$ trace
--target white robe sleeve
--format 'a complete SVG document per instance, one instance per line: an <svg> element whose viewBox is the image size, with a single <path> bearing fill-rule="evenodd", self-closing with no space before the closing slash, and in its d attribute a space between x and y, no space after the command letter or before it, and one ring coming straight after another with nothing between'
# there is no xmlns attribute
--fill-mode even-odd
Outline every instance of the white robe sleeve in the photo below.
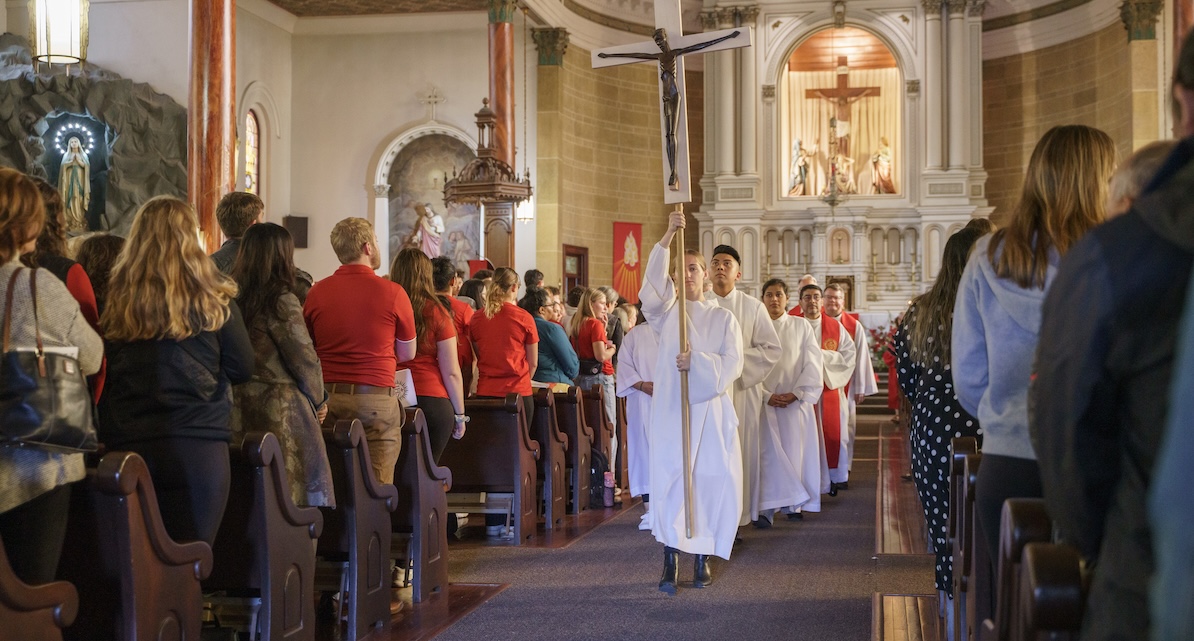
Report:
<svg viewBox="0 0 1194 641"><path fill-rule="evenodd" d="M717 352L692 350L689 377L689 403L694 404L707 402L728 391L734 383L742 374L743 360L741 330L737 321L729 311L718 309L726 320L722 323L711 323L712 327L692 327L697 332L718 332L712 336L722 335Z"/></svg>
<svg viewBox="0 0 1194 641"><path fill-rule="evenodd" d="M619 355L616 381L616 396L621 397L628 397L636 393L643 393L633 387L637 383L645 381L640 371L644 369L638 362L644 355L639 353L638 347L641 331L650 331L646 328L642 328L637 331L633 330L625 335Z"/></svg>
<svg viewBox="0 0 1194 641"><path fill-rule="evenodd" d="M761 383L779 362L782 351L774 325L762 305L758 305L758 309L754 315L752 338L752 344L744 346L744 358L743 373L740 382L740 388L744 389L753 387Z"/></svg>
<svg viewBox="0 0 1194 641"><path fill-rule="evenodd" d="M824 358L825 386L832 390L844 388L851 381L856 365L856 351L853 339L843 329L840 333L839 345L837 350L821 350Z"/></svg>
<svg viewBox="0 0 1194 641"><path fill-rule="evenodd" d="M795 387L792 391L800 401L812 404L819 403L824 387L824 356L817 342L815 333L810 325L806 322L792 323L802 336L801 353L796 362L798 372L795 383Z"/></svg>
<svg viewBox="0 0 1194 641"><path fill-rule="evenodd" d="M878 393L871 356L867 329L859 322L856 327L855 343L857 348L857 362L851 390L852 395L870 395Z"/></svg>
<svg viewBox="0 0 1194 641"><path fill-rule="evenodd" d="M652 248L644 272L644 276L639 294L642 305L642 311L650 327L655 328L662 327L662 323L667 313L675 303L675 287L668 274L668 270L670 263L670 250L656 243Z"/></svg>

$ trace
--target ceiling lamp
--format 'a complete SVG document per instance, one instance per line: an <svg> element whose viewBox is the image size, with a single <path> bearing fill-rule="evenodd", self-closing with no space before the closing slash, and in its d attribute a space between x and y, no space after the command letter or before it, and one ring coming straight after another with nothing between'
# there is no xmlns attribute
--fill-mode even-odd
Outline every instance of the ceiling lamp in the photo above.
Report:
<svg viewBox="0 0 1194 641"><path fill-rule="evenodd" d="M458 173L454 171L453 177L444 184L444 199L446 203L481 204L500 202L519 203L531 197L532 191L528 169L525 175L520 177L508 164L497 157L497 151L493 145L493 134L497 119L495 114L489 107L489 100L485 97L482 109L475 114L478 128L478 143L477 158L471 161Z"/></svg>
<svg viewBox="0 0 1194 641"><path fill-rule="evenodd" d="M88 43L88 13L90 0L29 0L30 32L32 38L33 56L36 61L52 64L75 64L83 62L86 58Z"/></svg>

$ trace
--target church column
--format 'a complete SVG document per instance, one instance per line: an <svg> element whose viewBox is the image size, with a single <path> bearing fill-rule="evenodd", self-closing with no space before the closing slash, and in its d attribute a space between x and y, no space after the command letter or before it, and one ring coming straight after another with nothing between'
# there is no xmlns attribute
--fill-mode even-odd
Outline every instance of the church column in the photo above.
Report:
<svg viewBox="0 0 1194 641"><path fill-rule="evenodd" d="M382 269L387 271L390 264L390 230L389 197L390 185L383 183L373 185L374 201L374 229L379 242L379 256L381 260Z"/></svg>
<svg viewBox="0 0 1194 641"><path fill-rule="evenodd" d="M713 54L717 59L717 72L718 76L716 124L717 138L717 175L735 174L735 168L735 94L735 49L728 49ZM715 10L719 28L730 28L734 26L735 9L731 8L720 8Z"/></svg>
<svg viewBox="0 0 1194 641"><path fill-rule="evenodd" d="M949 16L948 41L949 55L947 59L948 71L948 103L949 107L948 128L948 168L953 169L967 167L966 152L966 127L967 123L966 102L967 74L965 38L965 16L966 0L947 0Z"/></svg>
<svg viewBox="0 0 1194 641"><path fill-rule="evenodd" d="M854 304L856 309L860 309L865 306L869 283L866 268L870 264L869 255L867 251L867 226L865 222L853 222L852 227L852 249L851 253L854 272L858 275L855 282Z"/></svg>
<svg viewBox="0 0 1194 641"><path fill-rule="evenodd" d="M560 28L536 28L531 31L538 54L536 173L538 180L536 186L536 238L537 268L544 272L545 284L562 284L562 270L563 254L560 227L561 213L563 209L561 183L563 172L562 166L564 117L563 104L563 62L569 39L567 30Z"/></svg>
<svg viewBox="0 0 1194 641"><path fill-rule="evenodd" d="M494 144L498 158L513 167L515 162L514 71L513 19L517 8L517 0L489 0L489 78L490 106L497 118L494 134Z"/></svg>
<svg viewBox="0 0 1194 641"><path fill-rule="evenodd" d="M1159 103L1161 96L1156 84L1158 57L1158 45L1156 37L1157 19L1163 7L1161 0L1125 0L1121 6L1121 19L1128 33L1129 47L1129 66L1131 70L1132 150L1160 138L1162 125L1159 121Z"/></svg>
<svg viewBox="0 0 1194 641"><path fill-rule="evenodd" d="M740 156L738 164L739 173L745 175L754 175L758 174L757 163L757 112L756 59L754 46L735 50L739 56L741 84L739 109L740 117ZM758 5L739 8L740 26L754 27L759 11Z"/></svg>
<svg viewBox="0 0 1194 641"><path fill-rule="evenodd" d="M811 269L815 270L819 266L823 266L828 262L827 241L827 234L828 224L823 222L818 222L813 224L812 265Z"/></svg>
<svg viewBox="0 0 1194 641"><path fill-rule="evenodd" d="M968 165L972 168L980 168L984 165L983 152L982 54L982 17L987 0L968 0L965 27L967 35L967 70L965 74L969 85L966 91L967 102L965 110L969 117L968 148Z"/></svg>
<svg viewBox="0 0 1194 641"><path fill-rule="evenodd" d="M929 168L938 169L942 167L942 98L943 92L942 69L943 60L942 49L942 0L924 0L923 4L926 14L926 49L925 92L926 116L927 164Z"/></svg>
<svg viewBox="0 0 1194 641"><path fill-rule="evenodd" d="M221 233L215 218L218 201L235 187L236 116L235 111L235 0L190 0L190 85L188 103L188 159L187 163L188 197L196 209L206 249L210 252L220 248Z"/></svg>

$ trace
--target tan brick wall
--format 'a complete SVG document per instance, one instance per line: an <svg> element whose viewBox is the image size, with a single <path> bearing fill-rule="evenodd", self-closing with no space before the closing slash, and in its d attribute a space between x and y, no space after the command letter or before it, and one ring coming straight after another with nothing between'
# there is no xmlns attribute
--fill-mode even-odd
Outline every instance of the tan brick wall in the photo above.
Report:
<svg viewBox="0 0 1194 641"><path fill-rule="evenodd" d="M1131 60L1127 36L1119 21L1099 32L1059 45L1019 55L983 61L984 164L989 176L986 190L988 201L996 208L991 218L998 224L1009 216L1022 188L1024 172L1036 142L1050 128L1057 125L1082 124L1102 129L1116 141L1122 159L1133 149L1133 108ZM1143 115L1155 119L1155 113Z"/></svg>
<svg viewBox="0 0 1194 641"><path fill-rule="evenodd" d="M551 272L559 276L560 243L588 247L590 286L606 285L612 282L613 222L643 222L643 255L665 230L669 207L663 203L657 67L649 63L592 70L589 51L573 46L568 48L558 79L559 110L551 114L551 135L558 135L558 154L551 166L558 189L557 204L558 224L540 231L539 263L552 263ZM690 72L687 76L691 171L695 177L703 173L702 75ZM540 98L540 114L552 105ZM540 150L548 143L541 134Z"/></svg>

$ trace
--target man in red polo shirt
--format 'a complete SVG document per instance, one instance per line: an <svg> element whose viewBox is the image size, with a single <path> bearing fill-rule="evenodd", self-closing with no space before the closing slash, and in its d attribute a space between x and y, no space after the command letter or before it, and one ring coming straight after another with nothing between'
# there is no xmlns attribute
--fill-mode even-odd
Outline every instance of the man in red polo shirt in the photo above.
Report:
<svg viewBox="0 0 1194 641"><path fill-rule="evenodd" d="M359 419L363 424L376 477L382 483L392 483L400 448L400 434L403 414L393 385L397 363L413 359L416 351L416 332L411 304L407 294L401 286L373 272L381 266L378 245L372 225L363 218L347 218L336 224L331 233L331 244L342 265L334 274L316 283L311 289L304 306L305 321L321 363L328 400L328 414L323 426L330 427L339 419Z"/></svg>

